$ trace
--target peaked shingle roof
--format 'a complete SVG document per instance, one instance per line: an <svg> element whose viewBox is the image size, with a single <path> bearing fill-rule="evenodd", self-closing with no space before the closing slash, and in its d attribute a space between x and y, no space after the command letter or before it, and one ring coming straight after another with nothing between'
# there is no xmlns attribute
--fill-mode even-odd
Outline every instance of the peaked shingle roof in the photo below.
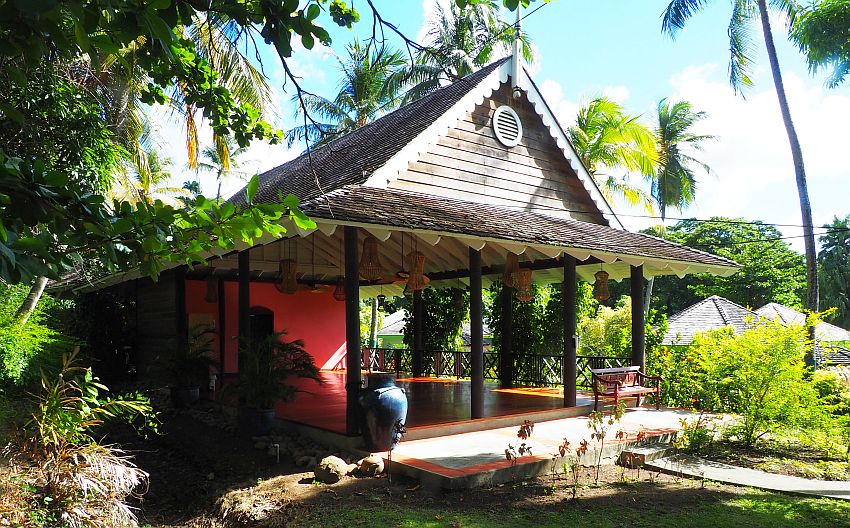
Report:
<svg viewBox="0 0 850 528"><path fill-rule="evenodd" d="M334 191L302 204L302 209L311 217L454 234L508 240L526 243L604 251L641 257L683 261L707 265L734 268L739 265L727 259L647 235L576 220L559 218L539 213L517 210L502 206L470 202L408 191L353 186Z"/></svg>
<svg viewBox="0 0 850 528"><path fill-rule="evenodd" d="M264 173L259 176L260 183L256 202L273 202L278 200L278 192L295 194L303 201L344 186L363 183L377 169L383 166L388 160L464 97L472 89L510 58L503 58L466 77L396 110L366 125ZM230 199L237 203L244 202L244 192L240 191Z"/></svg>
<svg viewBox="0 0 850 528"><path fill-rule="evenodd" d="M690 345L696 333L730 326L737 335L750 327L752 321L759 319L759 315L748 309L719 296L712 296L693 305L670 317L668 321L668 330L664 337L662 344L667 345Z"/></svg>
<svg viewBox="0 0 850 528"><path fill-rule="evenodd" d="M787 306L776 303L769 303L755 311L761 316L773 319L778 319L783 325L800 324L805 324L805 315ZM826 322L821 322L816 325L816 336L818 340L827 341L850 341L850 331L844 329Z"/></svg>
<svg viewBox="0 0 850 528"><path fill-rule="evenodd" d="M377 333L379 336L390 335L401 335L404 333L406 310L402 309L384 317L383 322L383 326L379 329Z"/></svg>

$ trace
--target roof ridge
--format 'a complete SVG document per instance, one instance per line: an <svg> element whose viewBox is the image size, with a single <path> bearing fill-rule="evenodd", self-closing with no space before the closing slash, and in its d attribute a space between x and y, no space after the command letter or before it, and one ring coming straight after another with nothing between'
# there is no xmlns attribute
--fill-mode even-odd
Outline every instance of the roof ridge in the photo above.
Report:
<svg viewBox="0 0 850 528"><path fill-rule="evenodd" d="M721 298L717 296L713 296L709 299L711 299L725 325L730 325L730 320L723 306L718 302Z"/></svg>

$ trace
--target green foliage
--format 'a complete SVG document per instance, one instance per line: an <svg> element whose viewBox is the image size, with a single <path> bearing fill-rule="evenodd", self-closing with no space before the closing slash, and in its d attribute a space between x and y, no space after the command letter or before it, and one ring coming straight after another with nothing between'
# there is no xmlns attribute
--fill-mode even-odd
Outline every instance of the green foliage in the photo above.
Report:
<svg viewBox="0 0 850 528"><path fill-rule="evenodd" d="M469 296L467 291L459 288L427 288L422 291L423 333L424 346L426 350L455 350L460 349L462 344L461 339L462 325L468 317L469 305ZM410 301L405 319L404 344L412 349L413 339L412 302Z"/></svg>
<svg viewBox="0 0 850 528"><path fill-rule="evenodd" d="M20 61L0 70L0 91L5 104L11 105L20 114L20 119L0 119L0 144L7 154L14 157L39 159L50 168L63 173L89 191L107 191L127 153L117 142L104 118L102 104L89 88L69 80L66 69L54 63L43 64L27 73L28 82L22 85L20 76Z"/></svg>
<svg viewBox="0 0 850 528"><path fill-rule="evenodd" d="M103 196L89 192L62 173L45 169L41 162L32 163L4 156L0 151L0 279L11 283L28 282L38 275L55 278L84 259L94 260L108 272L138 267L143 274L157 277L165 262L203 263L209 250L231 248L238 242L249 243L266 233L278 236L285 232L279 221L288 217L301 227L312 228L315 224L298 209L298 199L291 194L276 204L253 204L259 183L256 177L247 186L246 207L237 207L230 203L219 204L200 196L187 208L178 209L157 201L152 204L143 201L133 205L126 202L105 203Z"/></svg>
<svg viewBox="0 0 850 528"><path fill-rule="evenodd" d="M676 313L693 304L712 295L718 295L744 306L758 308L770 302L775 302L799 309L806 285L804 257L789 247L777 228L759 223L751 224L742 220L714 217L709 222L690 220L682 220L667 230L665 239L731 259L743 267L729 278L704 274L692 274L683 278L673 277L656 277L652 305L669 314Z"/></svg>
<svg viewBox="0 0 850 528"><path fill-rule="evenodd" d="M184 346L178 346L175 350L174 355L167 359L174 383L179 387L189 387L201 385L208 379L210 369L218 364L213 358L213 337L217 332L208 325L196 325L190 329L188 343Z"/></svg>
<svg viewBox="0 0 850 528"><path fill-rule="evenodd" d="M300 340L286 341L282 338L286 335L285 331L272 334L258 341L241 342L239 354L239 376L237 381L232 387L244 401L247 406L259 409L271 409L277 401L292 401L296 395L296 388L290 384L292 377L312 379L320 383L322 382L318 368L315 364L312 356L304 348L304 343Z"/></svg>
<svg viewBox="0 0 850 528"><path fill-rule="evenodd" d="M660 374L665 380L661 393L667 404L684 407L693 407L706 411L739 414L739 420L729 432L746 445L751 446L762 436L780 427L812 427L823 419L825 410L819 400L816 385L812 383L804 358L808 344L806 330L800 326L786 326L774 321L761 323L739 335L735 335L729 328L698 334L690 347L662 348L652 359L651 363L655 374Z"/></svg>
<svg viewBox="0 0 850 528"><path fill-rule="evenodd" d="M631 353L631 306L630 297L622 296L617 302L615 308L610 308L606 306L599 306L595 316L586 318L581 320L579 331L581 338L579 355L629 357Z"/></svg>
<svg viewBox="0 0 850 528"><path fill-rule="evenodd" d="M843 219L834 218L832 223L825 225L830 231L820 236L821 249L818 254L818 261L821 298L821 309L836 308L835 312L827 317L828 321L845 328L850 328L850 214Z"/></svg>
<svg viewBox="0 0 850 528"><path fill-rule="evenodd" d="M74 341L54 328L58 326L53 320L53 315L57 308L56 303L48 296L44 296L41 302L25 324L21 324L17 321L16 312L30 289L24 285L10 285L0 281L0 386L15 387L31 386L38 378L40 369L55 363L61 352L73 346Z"/></svg>
<svg viewBox="0 0 850 528"><path fill-rule="evenodd" d="M532 289L533 299L528 302L521 302L512 297L512 354L560 354L563 350L564 337L562 288L560 284L540 285L533 284ZM488 296L491 300L485 313L485 318L493 336L491 348L495 351L500 351L502 309L501 298L502 286L501 282L494 282L489 291ZM591 314L595 306L595 301L592 296L592 286L580 281L577 286L577 316L580 322Z"/></svg>
<svg viewBox="0 0 850 528"><path fill-rule="evenodd" d="M850 72L850 34L847 30L850 25L850 5L844 0L821 0L811 2L799 12L792 25L790 36L807 58L810 70L817 71L823 68L832 68L832 73L827 83L831 87L836 87L842 83Z"/></svg>
<svg viewBox="0 0 850 528"><path fill-rule="evenodd" d="M107 395L108 389L87 369L76 366L76 356L63 357L63 367L55 377L42 376L42 387L31 403L34 409L31 420L20 428L18 436L9 447L9 452L19 465L17 471L26 499L21 505L24 509L15 513L30 522L40 523L45 526L94 527L126 526L135 522L135 516L126 502L127 497L147 481L147 474L138 468L117 447L100 445L95 437L96 431L105 421L125 421L139 427L156 429L156 418L147 399L139 394L115 397Z"/></svg>

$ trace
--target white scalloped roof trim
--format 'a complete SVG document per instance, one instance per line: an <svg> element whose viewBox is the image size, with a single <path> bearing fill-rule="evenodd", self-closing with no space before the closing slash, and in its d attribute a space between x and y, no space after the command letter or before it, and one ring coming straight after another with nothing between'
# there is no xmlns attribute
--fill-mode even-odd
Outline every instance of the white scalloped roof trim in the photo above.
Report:
<svg viewBox="0 0 850 528"><path fill-rule="evenodd" d="M604 197L593 179L587 171L556 118L551 112L542 95L537 89L526 69L523 67L523 75L529 81L522 84L526 95L559 147L562 151L593 201L606 219L619 225L621 229L626 229L619 220L610 205Z"/></svg>
<svg viewBox="0 0 850 528"><path fill-rule="evenodd" d="M421 153L425 152L436 143L439 137L447 134L450 128L455 126L459 118L482 102L501 86L509 78L510 61L506 61L503 65L493 71L465 95L452 107L430 125L426 129L389 159L386 163L373 172L363 185L369 187L386 188L389 183L396 180L402 171L407 170L410 161L417 159Z"/></svg>

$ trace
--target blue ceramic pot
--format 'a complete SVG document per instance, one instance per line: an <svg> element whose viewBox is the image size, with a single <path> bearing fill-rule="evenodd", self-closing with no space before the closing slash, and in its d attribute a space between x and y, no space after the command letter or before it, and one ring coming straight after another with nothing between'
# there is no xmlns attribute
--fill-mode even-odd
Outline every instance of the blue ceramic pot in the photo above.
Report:
<svg viewBox="0 0 850 528"><path fill-rule="evenodd" d="M374 452L387 451L394 449L400 439L399 425L403 426L406 420L408 405L407 399L403 389L395 385L395 374L369 374L367 378L367 387L360 392L359 403L362 409L361 418L361 430L367 449Z"/></svg>

